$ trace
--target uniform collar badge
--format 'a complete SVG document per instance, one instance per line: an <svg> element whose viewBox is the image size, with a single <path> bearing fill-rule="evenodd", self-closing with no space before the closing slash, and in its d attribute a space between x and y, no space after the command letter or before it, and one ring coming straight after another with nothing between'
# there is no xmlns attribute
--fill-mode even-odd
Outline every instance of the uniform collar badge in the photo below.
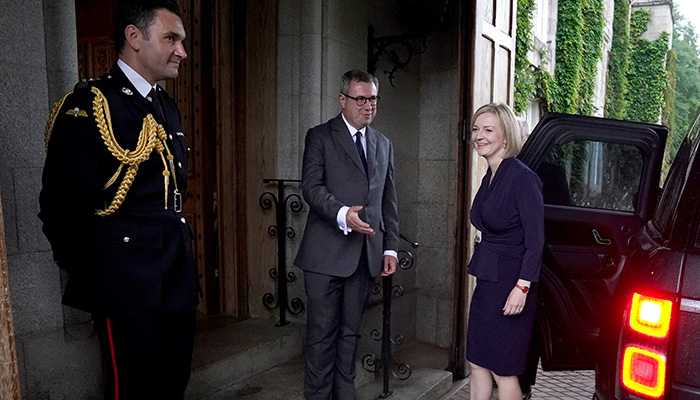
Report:
<svg viewBox="0 0 700 400"><path fill-rule="evenodd" d="M125 87L124 87L121 89L123 93L129 96L133 95L133 93L129 88Z"/></svg>

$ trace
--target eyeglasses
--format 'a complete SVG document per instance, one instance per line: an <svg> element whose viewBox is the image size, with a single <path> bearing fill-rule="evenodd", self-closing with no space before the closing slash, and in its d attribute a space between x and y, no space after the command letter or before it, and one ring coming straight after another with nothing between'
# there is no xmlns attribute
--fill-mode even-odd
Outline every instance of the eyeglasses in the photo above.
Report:
<svg viewBox="0 0 700 400"><path fill-rule="evenodd" d="M369 100L370 104L374 106L378 104L380 97L378 96L373 96L369 98L362 96L357 97L353 97L341 92L342 95L348 98L355 100L358 107L359 106L360 107L365 105L365 103Z"/></svg>

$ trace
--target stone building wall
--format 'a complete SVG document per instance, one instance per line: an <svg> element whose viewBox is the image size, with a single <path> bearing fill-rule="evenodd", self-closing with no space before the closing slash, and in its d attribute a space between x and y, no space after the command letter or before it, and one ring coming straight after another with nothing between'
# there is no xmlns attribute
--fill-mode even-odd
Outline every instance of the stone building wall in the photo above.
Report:
<svg viewBox="0 0 700 400"><path fill-rule="evenodd" d="M53 263L49 245L42 233L38 214L38 197L41 185L41 173L45 156L44 128L50 107L77 82L77 58L74 0L31 0L20 2L0 1L0 30L5 48L0 57L0 114L0 181L8 256L8 270L22 393L25 398L98 398L100 394L93 383L100 372L98 348L89 328L81 327L79 323L64 331L65 318L73 323L85 320L85 316L75 312L64 313L61 304L61 274Z"/></svg>

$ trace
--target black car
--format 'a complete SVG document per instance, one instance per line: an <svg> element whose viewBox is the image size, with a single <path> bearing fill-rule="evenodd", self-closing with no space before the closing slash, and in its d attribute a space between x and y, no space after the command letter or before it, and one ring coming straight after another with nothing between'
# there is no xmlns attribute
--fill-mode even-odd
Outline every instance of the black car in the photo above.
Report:
<svg viewBox="0 0 700 400"><path fill-rule="evenodd" d="M596 389L593 399L700 399L700 212L700 158L696 159L700 134L700 123L696 123L678 151L661 191L659 187L667 129L663 126L553 113L545 116L539 123L519 156L543 181L546 241L540 283L535 332L528 371L532 381L539 358L544 370L579 369L596 369Z"/></svg>
<svg viewBox="0 0 700 400"><path fill-rule="evenodd" d="M700 399L700 157L696 157L700 140L700 118L695 123L676 154L654 212L644 227L632 239L630 256L610 304L610 313L605 315L598 343L595 399Z"/></svg>

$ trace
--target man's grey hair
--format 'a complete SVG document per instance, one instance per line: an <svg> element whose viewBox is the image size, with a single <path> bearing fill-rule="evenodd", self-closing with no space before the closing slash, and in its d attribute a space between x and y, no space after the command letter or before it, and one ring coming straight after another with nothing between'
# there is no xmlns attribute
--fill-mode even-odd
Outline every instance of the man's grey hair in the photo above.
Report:
<svg viewBox="0 0 700 400"><path fill-rule="evenodd" d="M346 72L342 77L340 89L340 93L347 94L350 88L350 85L352 81L374 84L378 92L379 88L379 81L375 76L364 70L355 69Z"/></svg>

